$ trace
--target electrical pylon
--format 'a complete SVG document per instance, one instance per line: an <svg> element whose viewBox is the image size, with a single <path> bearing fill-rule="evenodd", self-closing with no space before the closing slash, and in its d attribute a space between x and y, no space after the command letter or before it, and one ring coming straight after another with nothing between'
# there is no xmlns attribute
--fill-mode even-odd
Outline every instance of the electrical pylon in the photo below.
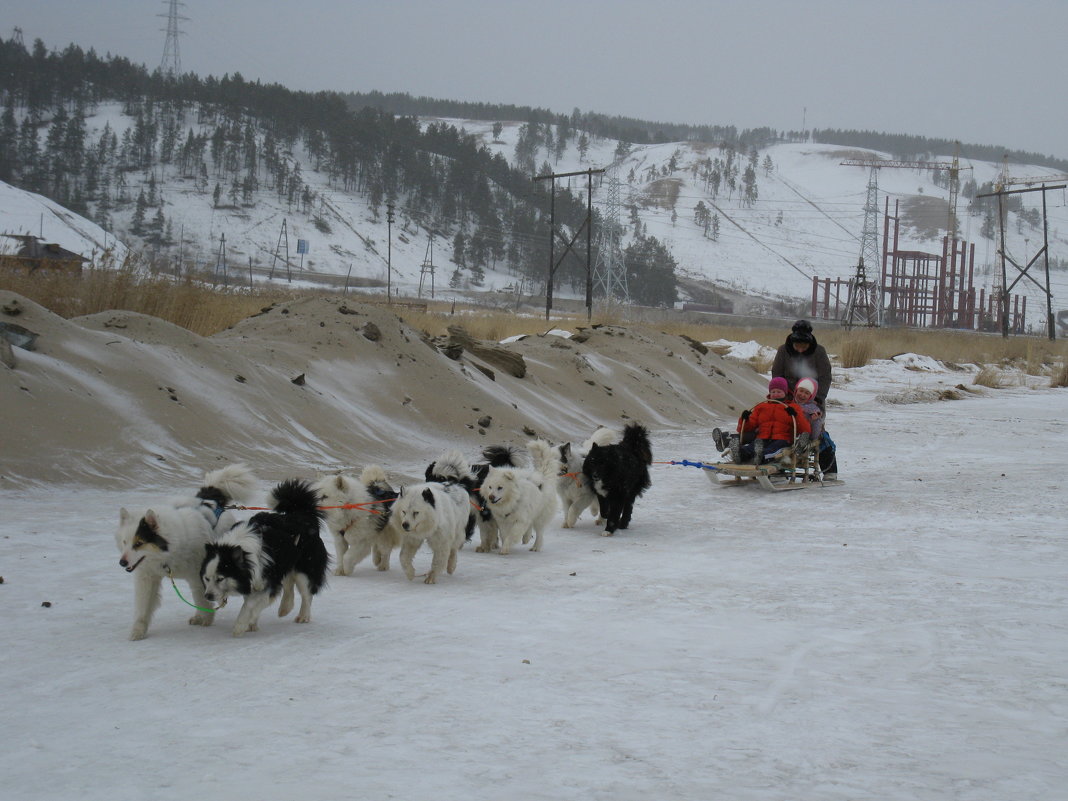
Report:
<svg viewBox="0 0 1068 801"><path fill-rule="evenodd" d="M879 264L878 221L878 166L871 164L864 211L860 256L855 274L849 285L849 291L845 318L842 324L847 328L859 324L871 327L881 326L882 322L882 309L880 281L868 281L865 268L865 262L873 266Z"/></svg>
<svg viewBox="0 0 1068 801"><path fill-rule="evenodd" d="M597 252L593 274L594 285L603 297L606 308L614 302L629 303L630 299L628 285L621 244L622 225L619 220L621 203L620 198L620 183L618 179L619 164L610 168L605 177L605 197L602 214L602 224L598 232L596 248Z"/></svg>
<svg viewBox="0 0 1068 801"><path fill-rule="evenodd" d="M188 21L189 18L179 15L178 7L186 5L178 0L165 0L164 4L168 6L168 13L156 15L167 18L167 27L165 28L166 36L164 50L160 69L166 75L176 77L181 74L181 62L179 42L180 33L179 24L180 20Z"/></svg>

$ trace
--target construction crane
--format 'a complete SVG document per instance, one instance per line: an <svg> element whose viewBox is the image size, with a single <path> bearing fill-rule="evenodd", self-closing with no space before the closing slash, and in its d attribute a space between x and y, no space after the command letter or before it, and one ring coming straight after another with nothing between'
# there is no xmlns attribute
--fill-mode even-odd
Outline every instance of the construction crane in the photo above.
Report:
<svg viewBox="0 0 1068 801"><path fill-rule="evenodd" d="M1007 177L999 179L999 189L1011 185L1021 185L1030 186L1036 184L1050 183L1061 181L1068 181L1068 174L1063 173L1057 174L1040 176L1020 177Z"/></svg>
<svg viewBox="0 0 1068 801"><path fill-rule="evenodd" d="M840 162L841 166L865 166L871 169L873 178L877 169L888 168L942 169L948 170L949 180L949 215L947 225L950 242L955 242L957 233L957 208L960 186L960 170L972 170L971 166L959 166L959 152L954 154L952 162L899 160L873 158L869 159L851 159Z"/></svg>

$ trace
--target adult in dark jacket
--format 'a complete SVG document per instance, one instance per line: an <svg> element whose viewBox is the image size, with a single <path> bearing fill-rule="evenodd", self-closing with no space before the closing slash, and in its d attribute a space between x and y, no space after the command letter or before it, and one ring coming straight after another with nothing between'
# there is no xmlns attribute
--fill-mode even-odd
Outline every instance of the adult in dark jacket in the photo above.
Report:
<svg viewBox="0 0 1068 801"><path fill-rule="evenodd" d="M810 323L805 320L798 320L794 324L784 344L778 348L771 369L772 378L781 377L787 379L791 398L797 381L803 378L812 378L817 382L818 390L813 399L818 405L826 422L826 397L831 385L831 367L829 358L824 347L818 344ZM819 452L819 465L826 479L837 479L836 448L825 431Z"/></svg>
<svg viewBox="0 0 1068 801"><path fill-rule="evenodd" d="M787 380L791 395L798 380L805 378L812 378L817 382L818 390L814 400L825 413L825 400L831 384L831 367L829 358L824 347L819 345L813 333L811 324L805 320L798 320L794 325L784 344L778 348L771 369L771 377L782 377Z"/></svg>

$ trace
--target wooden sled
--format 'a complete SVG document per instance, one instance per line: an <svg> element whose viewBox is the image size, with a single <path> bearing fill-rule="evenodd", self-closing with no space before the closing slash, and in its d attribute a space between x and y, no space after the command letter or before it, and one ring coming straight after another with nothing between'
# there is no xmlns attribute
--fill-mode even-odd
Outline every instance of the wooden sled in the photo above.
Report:
<svg viewBox="0 0 1068 801"><path fill-rule="evenodd" d="M773 463L759 465L727 463L704 464L703 468L711 483L718 487L740 486L754 481L763 489L776 492L826 487L840 485L844 481L823 479L818 470L789 467L781 467Z"/></svg>

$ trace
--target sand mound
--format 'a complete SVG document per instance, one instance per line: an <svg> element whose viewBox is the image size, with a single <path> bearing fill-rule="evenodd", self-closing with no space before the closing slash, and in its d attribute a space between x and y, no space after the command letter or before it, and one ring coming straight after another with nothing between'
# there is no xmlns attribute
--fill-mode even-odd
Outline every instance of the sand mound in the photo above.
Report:
<svg viewBox="0 0 1068 801"><path fill-rule="evenodd" d="M265 480L380 463L400 479L415 477L443 448L459 448L473 457L490 443L521 445L535 435L556 441L585 439L599 425L617 427L636 419L654 429L710 426L731 419L762 396L763 380L753 372L676 335L642 333L614 326L578 328L570 339L552 335L530 336L509 344L483 343L465 348L453 342L427 340L384 306L355 304L343 298L303 299L275 306L213 337L201 337L152 317L124 312L107 312L67 321L12 293L0 291L0 318L39 334L34 352L14 347L15 368L0 367L0 402L4 407L2 488L54 482L191 486L205 469L234 460L248 461ZM520 379L501 366L520 361L526 366Z"/></svg>

